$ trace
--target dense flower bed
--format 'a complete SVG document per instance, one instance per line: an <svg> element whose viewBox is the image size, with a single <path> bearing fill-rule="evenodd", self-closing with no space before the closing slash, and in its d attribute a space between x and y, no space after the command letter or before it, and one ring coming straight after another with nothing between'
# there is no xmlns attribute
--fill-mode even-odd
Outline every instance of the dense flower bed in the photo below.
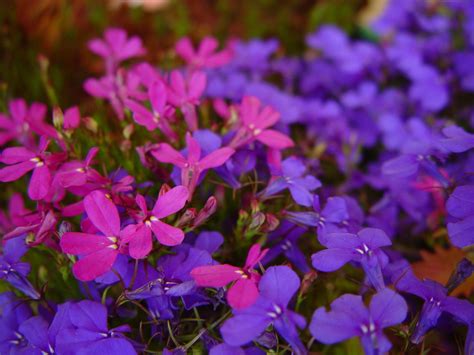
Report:
<svg viewBox="0 0 474 355"><path fill-rule="evenodd" d="M89 49L104 62L104 76L86 80L84 90L98 100L95 109L86 113L82 107L58 108L11 98L8 111L0 115L0 180L8 200L0 218L3 241L0 259L0 354L109 354L209 352L213 354L253 354L319 351L376 354L432 351L474 354L474 305L472 301L474 226L474 134L468 133L474 127L474 3L467 1L428 2L407 0L391 2L384 15L354 39L330 24L305 37L309 50L299 58L282 56L277 40L230 41L221 48L212 36L195 45L186 37L177 42L175 63L151 63L139 61L145 51L141 39L116 28L108 28L102 37L89 41ZM453 270L440 258L435 266L451 276L443 284L423 277L412 266L429 250L457 251L461 256Z"/></svg>

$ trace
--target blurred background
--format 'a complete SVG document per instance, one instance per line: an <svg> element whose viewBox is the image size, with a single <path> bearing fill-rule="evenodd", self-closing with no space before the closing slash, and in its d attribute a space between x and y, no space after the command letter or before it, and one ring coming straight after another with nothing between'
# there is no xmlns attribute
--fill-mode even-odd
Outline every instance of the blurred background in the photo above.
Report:
<svg viewBox="0 0 474 355"><path fill-rule="evenodd" d="M65 107L81 102L86 95L82 88L82 83L86 77L101 73L100 61L87 50L87 40L100 36L106 27L113 26L125 28L130 34L139 35L148 49L148 61L161 64L173 59L172 48L178 38L189 34L195 41L207 35L212 35L223 41L236 37L246 39L253 37L264 38L277 38L280 42L280 51L286 54L294 54L303 52L305 35L324 23L335 23L353 35L363 29L363 25L379 14L383 9L386 0L263 0L241 1L189 0L24 0L8 0L0 2L0 105L4 106L8 98L21 96L28 100L47 102L44 80L41 76L41 66L49 62L49 80L58 94L60 106Z"/></svg>

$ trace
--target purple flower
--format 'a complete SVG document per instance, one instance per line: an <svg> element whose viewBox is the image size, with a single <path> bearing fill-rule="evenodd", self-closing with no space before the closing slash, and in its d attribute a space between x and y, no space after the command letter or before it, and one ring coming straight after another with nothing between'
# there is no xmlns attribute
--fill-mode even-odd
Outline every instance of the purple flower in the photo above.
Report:
<svg viewBox="0 0 474 355"><path fill-rule="evenodd" d="M415 276L409 267L400 270L392 276L392 280L394 280L396 287L399 291L410 293L415 295L421 298L425 301L422 308L414 330L411 337L411 341L417 344L421 342L425 334L432 328L436 326L440 317L443 312L449 313L462 320L466 320L466 314L474 315L474 305L468 301L448 296L446 288L434 281L430 280L419 281ZM465 322L469 325L469 322Z"/></svg>
<svg viewBox="0 0 474 355"><path fill-rule="evenodd" d="M61 321L60 328L57 333L56 340L56 351L61 354L73 354L77 353L92 354L114 353L127 355L137 353L132 344L123 333L132 330L128 325L123 325L109 330L107 323L107 310L105 306L99 303L85 300L77 303L67 303L60 306L57 314L55 320ZM58 315L62 318L57 320Z"/></svg>
<svg viewBox="0 0 474 355"><path fill-rule="evenodd" d="M22 323L31 317L32 313L27 304L16 299L13 293L8 292L0 293L0 353L5 354L13 354L20 353L24 350L28 352L32 350L27 341L23 333L19 331Z"/></svg>
<svg viewBox="0 0 474 355"><path fill-rule="evenodd" d="M305 319L300 315L288 309L288 304L300 286L300 281L296 273L286 266L269 267L262 277L259 284L260 296L254 305L243 310L234 310L234 317L227 319L221 328L221 333L225 342L229 345L234 346L242 346L257 338L271 323L277 331L290 345L296 354L306 354L306 349L299 338L297 328L303 328L307 325Z"/></svg>
<svg viewBox="0 0 474 355"><path fill-rule="evenodd" d="M306 256L297 244L297 240L307 231L307 229L296 225L288 221L282 221L281 225L279 226L277 230L269 234L268 238L268 242L272 245L262 261L262 264L266 265L282 254L300 270L304 273L310 272L310 268L306 260Z"/></svg>
<svg viewBox="0 0 474 355"><path fill-rule="evenodd" d="M40 295L27 278L30 271L30 264L20 261L21 257L25 254L28 249L23 238L14 238L16 239L9 240L4 243L3 253L0 257L0 279L6 281L32 299L39 299Z"/></svg>
<svg viewBox="0 0 474 355"><path fill-rule="evenodd" d="M358 234L344 233L330 233L321 243L329 249L312 254L312 262L314 267L318 270L326 272L334 271L338 269L348 262L353 261L359 263L364 270L368 279L372 285L377 291L381 291L385 287L382 273L382 269L388 264L388 256L379 248L393 244L386 234L382 230L373 228L364 228Z"/></svg>
<svg viewBox="0 0 474 355"><path fill-rule="evenodd" d="M325 206L322 210L319 201L319 196L315 195L314 194L313 207L314 212L285 212L285 218L294 223L311 227L317 227L318 233L318 237L320 240L324 239L327 233L347 231L346 230L345 226L349 218L348 208L345 200L341 197L332 197L328 198Z"/></svg>
<svg viewBox="0 0 474 355"><path fill-rule="evenodd" d="M319 341L325 344L330 344L337 343L356 336L361 338L361 342L366 355L373 355L386 353L391 349L391 344L388 338L383 334L383 329L400 323L406 318L407 312L407 305L404 299L400 295L389 289L383 289L373 296L368 309L364 304L361 296L347 294L340 297L331 303L331 311L328 311L323 307L318 308L314 314L309 328L312 335Z"/></svg>
<svg viewBox="0 0 474 355"><path fill-rule="evenodd" d="M474 186L470 185L463 186L458 186L449 197L446 203L446 209L449 215L455 217L447 224L448 234L452 243L456 246L461 247L465 247L474 244L474 205L473 201L474 195Z"/></svg>
<svg viewBox="0 0 474 355"><path fill-rule="evenodd" d="M273 178L265 189L258 195L263 199L270 197L285 189L289 189L292 196L297 204L308 207L312 205L314 198L311 192L321 186L321 181L310 175L305 175L306 167L301 160L295 157L286 158L282 163L278 157L275 163L276 167L275 171L272 172Z"/></svg>

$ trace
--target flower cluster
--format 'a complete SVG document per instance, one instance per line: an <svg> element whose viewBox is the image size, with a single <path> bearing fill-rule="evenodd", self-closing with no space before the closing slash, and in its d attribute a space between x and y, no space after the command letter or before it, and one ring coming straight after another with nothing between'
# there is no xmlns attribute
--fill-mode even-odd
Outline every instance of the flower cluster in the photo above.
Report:
<svg viewBox="0 0 474 355"><path fill-rule="evenodd" d="M385 11L362 35L351 37L334 25L323 26L306 37L307 53L298 57L283 56L277 40L230 41L220 50L218 40L207 36L195 47L188 37L176 42L177 63L169 71L142 59L147 53L140 39L114 27L106 30L103 37L89 41L89 49L103 60L104 76L85 80L84 89L98 103L63 109L13 98L0 118L0 179L7 206L0 213L1 248L0 261L0 353L76 354L197 353L223 354L306 353L314 351L383 354L395 347L399 353L437 348L453 354L463 338L466 354L474 354L474 306L470 292L456 298L451 292L472 281L474 236L474 135L468 132L474 128L474 3L467 1L392 0ZM455 248L465 256L445 284L422 277L412 266L424 249Z"/></svg>

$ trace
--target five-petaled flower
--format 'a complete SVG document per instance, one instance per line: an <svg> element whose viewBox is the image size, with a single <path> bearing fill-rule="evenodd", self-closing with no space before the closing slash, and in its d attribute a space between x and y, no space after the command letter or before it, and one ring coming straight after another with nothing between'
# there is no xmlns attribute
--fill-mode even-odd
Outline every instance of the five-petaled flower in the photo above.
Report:
<svg viewBox="0 0 474 355"><path fill-rule="evenodd" d="M374 295L368 308L364 304L361 296L349 294L344 295L332 302L331 306L332 310L328 312L324 307L318 308L314 314L309 328L312 335L319 341L325 344L331 344L343 341L356 336L360 337L365 354L370 355L383 354L389 351L391 347L390 340L383 334L383 329L403 322L407 314L407 305L403 297L391 290L386 288Z"/></svg>
<svg viewBox="0 0 474 355"><path fill-rule="evenodd" d="M244 96L239 108L240 125L229 146L236 148L250 143L256 140L274 149L282 149L291 147L295 144L289 137L275 130L268 128L274 125L280 119L280 114L269 106L261 107L261 103L259 99L253 96Z"/></svg>
<svg viewBox="0 0 474 355"><path fill-rule="evenodd" d="M226 147L218 149L210 153L201 159L201 148L196 139L192 137L190 133L187 133L186 137L187 147L187 156L185 156L166 143L161 144L155 149L151 153L158 161L173 164L181 169L181 184L188 188L189 192L189 200L191 199L198 182L200 176L205 170L223 165L235 152L232 148Z"/></svg>
<svg viewBox="0 0 474 355"><path fill-rule="evenodd" d="M364 228L358 234L344 233L330 233L321 243L328 248L312 255L312 262L314 267L318 270L326 272L335 271L351 260L360 264L364 270L369 281L376 290L381 291L385 286L382 271L383 267L387 265L388 261L388 256L379 248L393 244L388 237L382 230L374 228Z"/></svg>
<svg viewBox="0 0 474 355"><path fill-rule="evenodd" d="M84 207L92 226L86 227L86 233L72 232L66 232L62 237L60 241L60 245L63 252L68 254L77 255L81 258L73 266L74 275L81 281L90 281L104 274L111 269L119 253L123 251L123 243L122 238L127 235L128 227L121 231L120 221L120 217L116 206L103 192L96 190L87 195L84 200ZM97 229L102 234L94 234Z"/></svg>
<svg viewBox="0 0 474 355"><path fill-rule="evenodd" d="M127 233L123 238L123 242L128 242L130 256L136 259L145 258L150 252L152 248L152 241L151 234L153 233L161 244L169 246L180 245L184 238L184 232L180 229L169 225L159 220L179 211L184 207L188 197L188 189L183 186L178 186L159 196L152 210L148 212L148 209L145 198L139 194L136 197L136 202L139 207L140 211L136 216L138 223L128 228Z"/></svg>

